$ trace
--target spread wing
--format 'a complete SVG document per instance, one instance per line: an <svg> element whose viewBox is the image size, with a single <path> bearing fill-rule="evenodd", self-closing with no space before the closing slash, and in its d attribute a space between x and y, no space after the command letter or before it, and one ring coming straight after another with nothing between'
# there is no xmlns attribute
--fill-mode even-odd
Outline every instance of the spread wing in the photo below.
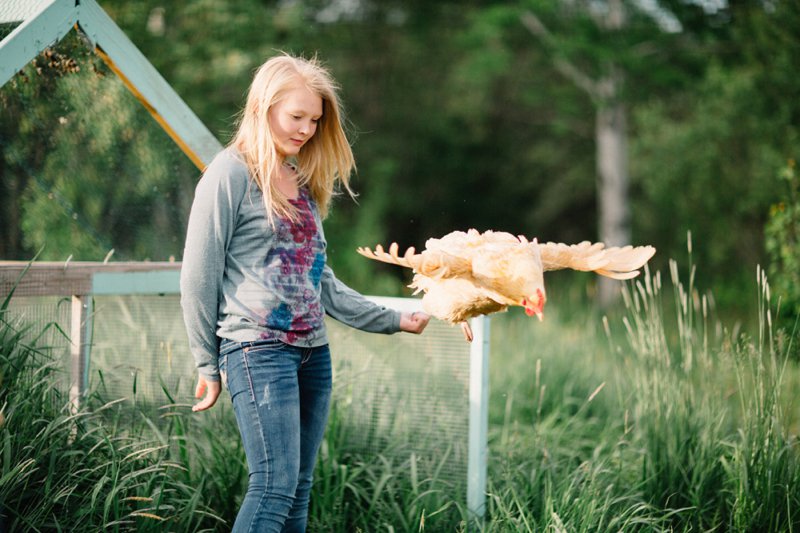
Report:
<svg viewBox="0 0 800 533"><path fill-rule="evenodd" d="M376 246L374 251L364 247L359 247L356 252L368 258L413 269L415 273L434 278L453 278L467 276L471 276L472 269L470 260L442 250L426 250L418 254L413 247L408 248L404 255L400 257L398 243L392 243L387 253L380 244Z"/></svg>
<svg viewBox="0 0 800 533"><path fill-rule="evenodd" d="M593 271L599 274L610 278L623 280L635 277L639 274L638 270L646 264L656 251L652 246L632 246L605 248L604 243L592 243L585 241L578 244L570 245L549 242L544 244L539 244L544 270L572 269L582 271Z"/></svg>

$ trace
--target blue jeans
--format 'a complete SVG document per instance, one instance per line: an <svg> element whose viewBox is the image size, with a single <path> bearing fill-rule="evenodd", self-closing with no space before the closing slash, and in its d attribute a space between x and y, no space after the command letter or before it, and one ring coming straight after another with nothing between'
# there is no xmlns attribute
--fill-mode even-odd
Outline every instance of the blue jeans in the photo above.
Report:
<svg viewBox="0 0 800 533"><path fill-rule="evenodd" d="M304 532L306 528L309 498L317 453L323 437L328 417L331 393L331 361L329 347L300 348L277 341L261 341L241 343L223 340L220 350L220 369L230 393L249 468L249 486L233 527L233 532Z"/></svg>

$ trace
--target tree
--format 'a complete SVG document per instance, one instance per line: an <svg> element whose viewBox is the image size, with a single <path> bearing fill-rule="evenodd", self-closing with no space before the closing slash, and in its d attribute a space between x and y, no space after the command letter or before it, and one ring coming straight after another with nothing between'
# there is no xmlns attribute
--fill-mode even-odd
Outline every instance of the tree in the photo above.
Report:
<svg viewBox="0 0 800 533"><path fill-rule="evenodd" d="M623 246L631 243L631 222L629 192L628 118L630 105L636 99L636 93L625 86L629 69L641 73L643 60L656 70L649 75L655 77L675 67L657 64L657 55L669 56L660 50L675 48L670 37L679 22L670 12L658 6L646 12L641 4L627 4L621 0L607 0L599 2L542 3L536 3L521 12L520 21L553 56L553 63L557 70L588 96L595 109L595 139L599 238L609 246ZM605 308L614 301L618 292L618 284L603 277L598 284L598 303ZM537 9L543 14L569 21L571 30L561 29L559 33L552 32L536 13Z"/></svg>
<svg viewBox="0 0 800 533"><path fill-rule="evenodd" d="M721 282L738 278L741 266L763 258L763 224L774 195L775 170L796 153L798 117L797 6L789 2L735 4L715 10L685 0L634 1L542 0L446 2L369 0L355 2L234 0L223 5L210 0L144 1L102 0L102 5L223 143L229 137L254 69L277 50L321 56L340 82L359 170L354 179L359 204L340 198L326 224L330 258L340 275L362 290L386 292L401 274L388 266L382 270L354 255L354 247L395 240L402 246L421 246L425 240L460 228L494 229L571 243L591 237L604 214L596 175L618 176L615 199L628 189L630 216L622 201L610 226L627 227L633 240L657 245L656 268L685 250L686 229L694 231L696 259ZM146 169L138 152L150 143L161 149L156 132L138 132L152 123L140 108L112 110L100 100L78 103L65 76L1 91L9 106L0 119L3 151L0 235L5 242L23 242L15 206L29 213L25 233L33 236L22 254L30 258L44 234L72 230L72 238L105 243L86 245L90 258L100 258L119 243L115 257L164 257L148 250L167 248L146 235L178 237L199 172L174 172L171 156L154 156ZM73 164L71 130L100 168L86 172L83 189L58 174ZM151 186L171 189L163 198L132 185L112 183L124 169L146 173ZM97 114L95 131L81 125L64 112L79 104ZM123 135L132 129L137 134L97 153L97 138L102 132ZM134 216L119 216L132 206L159 214L153 226ZM612 131L608 150L599 131ZM614 164L600 166L604 152ZM101 158L105 152L122 167ZM544 32L528 19L532 13Z"/></svg>
<svg viewBox="0 0 800 533"><path fill-rule="evenodd" d="M41 249L40 258L54 260L101 260L113 253L117 258L165 260L180 255L189 202L197 171L122 84L88 48L79 36L72 34L59 44L46 50L1 90L4 111L0 126L4 134L0 147L3 160L3 184L15 194L9 198L17 210L8 213L12 218L9 227L18 228L18 235L9 234L4 258L28 259Z"/></svg>
<svg viewBox="0 0 800 533"><path fill-rule="evenodd" d="M621 97L624 73L616 61L609 61L602 76L593 80L565 58L557 57L554 62L557 69L586 93L596 106L596 145L599 218L599 237L609 246L622 246L630 244L630 224L628 194L627 107ZM608 32L619 32L624 25L625 15L621 0L609 0L606 13L595 17L599 27ZM522 12L521 21L530 31L547 45L552 46L553 38L550 32L531 10ZM599 301L603 308L611 304L615 298L617 285L603 277L599 283Z"/></svg>
<svg viewBox="0 0 800 533"><path fill-rule="evenodd" d="M775 176L796 153L800 120L800 90L794 66L800 63L800 44L796 39L800 26L800 6L792 2L776 2L772 4L750 3L733 4L707 23L714 35L706 35L706 56L696 81L660 98L641 103L635 111L634 122L638 134L632 144L632 173L638 177L641 197L634 214L643 232L660 244L659 253L683 258L687 230L692 230L693 260L702 267L698 271L700 283L713 287L717 302L743 310L751 303L747 291L757 264L765 264L764 229L770 205L777 203L782 186Z"/></svg>

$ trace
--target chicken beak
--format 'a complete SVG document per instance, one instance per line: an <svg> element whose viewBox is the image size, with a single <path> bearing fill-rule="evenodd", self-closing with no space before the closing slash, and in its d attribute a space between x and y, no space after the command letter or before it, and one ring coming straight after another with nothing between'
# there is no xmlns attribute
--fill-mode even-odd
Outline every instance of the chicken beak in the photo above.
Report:
<svg viewBox="0 0 800 533"><path fill-rule="evenodd" d="M530 307L525 306L525 311L528 316L535 316L538 318L540 322L543 321L543 311L540 309L535 309L531 307Z"/></svg>
<svg viewBox="0 0 800 533"><path fill-rule="evenodd" d="M543 301L540 297L539 302L541 302L537 305L532 304L529 300L525 299L522 300L522 304L525 310L526 316L536 316L541 322L543 319Z"/></svg>

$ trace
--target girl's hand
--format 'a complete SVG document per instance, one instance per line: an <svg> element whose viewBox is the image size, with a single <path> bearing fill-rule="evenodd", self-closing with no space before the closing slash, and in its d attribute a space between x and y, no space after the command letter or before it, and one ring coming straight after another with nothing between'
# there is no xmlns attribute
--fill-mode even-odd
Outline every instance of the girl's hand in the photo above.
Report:
<svg viewBox="0 0 800 533"><path fill-rule="evenodd" d="M203 400L196 404L192 407L192 411L196 412L208 409L216 403L221 391L221 386L220 381L216 381L208 380L202 376L199 376L196 388L195 397ZM205 393L205 398L202 397Z"/></svg>
<svg viewBox="0 0 800 533"><path fill-rule="evenodd" d="M423 312L404 313L401 314L400 327L402 331L418 334L422 333L426 327L430 319L430 315Z"/></svg>

